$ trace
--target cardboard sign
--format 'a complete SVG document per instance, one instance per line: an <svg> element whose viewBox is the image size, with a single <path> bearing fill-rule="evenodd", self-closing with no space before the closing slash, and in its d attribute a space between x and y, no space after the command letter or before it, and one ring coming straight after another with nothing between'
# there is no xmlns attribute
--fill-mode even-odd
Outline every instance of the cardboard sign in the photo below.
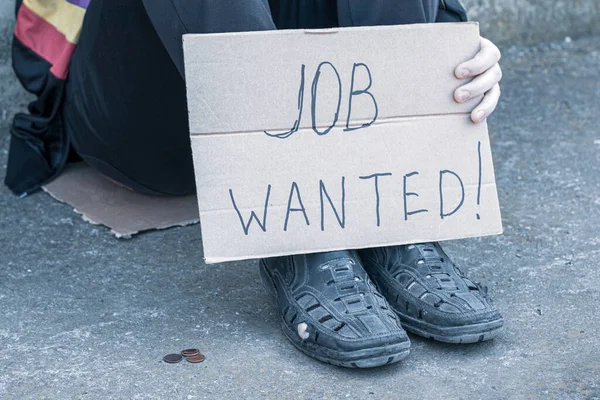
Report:
<svg viewBox="0 0 600 400"><path fill-rule="evenodd" d="M473 57L479 49L478 25L474 23L393 26L194 35L184 35L184 47L191 142L193 152L205 258L208 263L242 259L452 239L498 234L502 231L487 125L474 125L468 115L480 99L459 105L453 99L453 91L462 84L453 76L456 65Z"/></svg>

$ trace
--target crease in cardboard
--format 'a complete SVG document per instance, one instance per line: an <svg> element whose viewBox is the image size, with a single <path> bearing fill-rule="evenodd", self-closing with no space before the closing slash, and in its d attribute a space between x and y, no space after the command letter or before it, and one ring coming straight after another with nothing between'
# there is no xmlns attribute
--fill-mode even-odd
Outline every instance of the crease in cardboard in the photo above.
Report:
<svg viewBox="0 0 600 400"><path fill-rule="evenodd" d="M399 124L417 121L420 119L426 119L441 118L453 116L470 116L470 112L449 112L447 113L411 115L387 117L380 117L369 126L374 127L389 124ZM280 128L268 128L263 130L231 131L205 132L206 133L190 132L190 136L205 136L224 135L265 134L265 131L274 133L278 130L284 130ZM296 134L299 134L303 132L309 133L315 129L320 129L329 128L324 124L317 124L313 127L298 127ZM347 122L351 125L362 125L371 121L367 119L351 119ZM469 101L477 102L484 96L479 96Z"/></svg>

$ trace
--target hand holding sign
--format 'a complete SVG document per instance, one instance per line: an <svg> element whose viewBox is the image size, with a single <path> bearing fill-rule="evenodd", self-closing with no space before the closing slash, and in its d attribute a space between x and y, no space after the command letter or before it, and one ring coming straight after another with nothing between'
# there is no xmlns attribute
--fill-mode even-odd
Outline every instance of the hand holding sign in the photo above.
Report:
<svg viewBox="0 0 600 400"><path fill-rule="evenodd" d="M457 88L454 72L457 65L476 65L468 62L479 50L480 40L476 23L349 28L320 31L286 31L184 36L191 141L194 157L205 259L209 262L430 241L497 234L502 231L487 126L470 122L469 115L476 105L477 98L457 104L451 96Z"/></svg>
<svg viewBox="0 0 600 400"><path fill-rule="evenodd" d="M479 96L484 95L483 99L479 105L471 112L471 118L473 122L477 123L481 122L490 115L495 109L499 100L500 94L500 88L499 83L502 78L502 71L498 63L501 57L500 51L492 42L485 38L481 38L481 49L474 58L459 65L456 69L455 74L458 79L465 79L475 77L472 81L462 86L455 91L454 96L455 100L460 103Z"/></svg>

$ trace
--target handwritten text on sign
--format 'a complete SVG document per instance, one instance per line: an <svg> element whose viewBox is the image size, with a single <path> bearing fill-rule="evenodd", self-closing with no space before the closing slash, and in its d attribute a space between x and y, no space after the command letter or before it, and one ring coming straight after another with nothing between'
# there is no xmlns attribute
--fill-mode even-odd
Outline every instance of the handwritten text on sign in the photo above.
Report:
<svg viewBox="0 0 600 400"><path fill-rule="evenodd" d="M477 101L456 104L451 95L460 83L453 75L455 67L479 51L479 30L475 23L346 28L321 31L291 31L190 35L184 35L184 47L190 130L205 260L211 262L481 236L502 232L487 125L470 123L469 116Z"/></svg>
<svg viewBox="0 0 600 400"><path fill-rule="evenodd" d="M342 101L343 85L337 69L331 62L324 61L317 66L311 86L311 112L312 130L318 135L327 135L337 125ZM376 97L370 90L373 84L370 69L365 63L353 63L348 100L348 109L344 132L367 128L377 121L378 113L378 106ZM446 169L439 171L438 189L439 203L439 218L443 219L452 216L460 210L466 200L463 180L457 172ZM319 83L321 79L327 79L326 70L331 72L328 77L337 83L337 105L330 125L324 129L318 128L316 118ZM319 180L320 220L320 229L325 232L325 209L330 208L340 228L344 229L346 222L346 176L341 176L341 192L335 202L332 198L323 180ZM255 211L251 211L249 216L244 216L237 203L233 188L228 189L232 205L238 215L241 228L245 235L249 234L253 220L263 232L267 231L268 212L272 186L268 184L262 209L259 216ZM283 226L272 228L288 230L291 213L301 213L305 224L310 226L310 220L303 202L299 185L295 181L290 184L289 193ZM373 104L374 114L371 120L358 126L351 126L353 97L361 95L369 96ZM418 193L410 189L410 180L420 174L418 170L408 172L402 176L402 190L403 216L404 220L415 214L431 212L427 208L414 209L409 206L409 197L419 197ZM287 139L298 130L302 119L305 91L306 65L302 64L300 82L298 93L298 117L294 122L291 129L282 133L264 132L267 136L280 139ZM392 172L377 172L356 177L361 180L372 181L373 193L373 203L376 226L381 226L380 205L380 179L393 176ZM481 142L477 141L477 148L477 206L481 203ZM461 186L460 195L451 199L445 198L444 187L448 179L453 179L455 185ZM364 88L356 89L356 77L357 69L364 69L368 78L368 83ZM418 205L418 200L413 200L414 205ZM478 212L475 218L480 219Z"/></svg>

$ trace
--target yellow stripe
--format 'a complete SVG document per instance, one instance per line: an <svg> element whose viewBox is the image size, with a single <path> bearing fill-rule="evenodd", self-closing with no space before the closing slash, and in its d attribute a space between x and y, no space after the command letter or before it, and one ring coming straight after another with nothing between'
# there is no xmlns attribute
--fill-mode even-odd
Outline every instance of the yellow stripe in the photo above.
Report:
<svg viewBox="0 0 600 400"><path fill-rule="evenodd" d="M76 44L78 40L86 10L80 7L63 0L24 0L23 3L33 12L48 22L64 35L69 42Z"/></svg>

